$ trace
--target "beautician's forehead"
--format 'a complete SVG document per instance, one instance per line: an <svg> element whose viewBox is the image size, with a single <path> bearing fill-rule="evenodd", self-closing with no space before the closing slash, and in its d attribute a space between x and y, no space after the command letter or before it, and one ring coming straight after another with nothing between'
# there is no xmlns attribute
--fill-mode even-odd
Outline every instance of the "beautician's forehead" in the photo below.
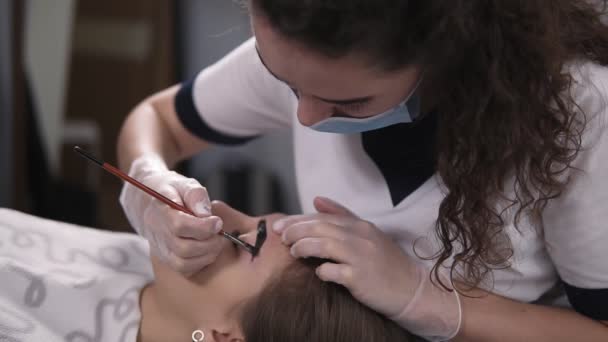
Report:
<svg viewBox="0 0 608 342"><path fill-rule="evenodd" d="M338 59L332 59L299 44L280 37L264 24L258 24L256 18L256 47L261 60L270 74L289 85L316 97L326 99L346 100L375 97L383 94L379 90L386 80L384 74L374 67L366 67L367 63L362 58L355 55L348 55Z"/></svg>

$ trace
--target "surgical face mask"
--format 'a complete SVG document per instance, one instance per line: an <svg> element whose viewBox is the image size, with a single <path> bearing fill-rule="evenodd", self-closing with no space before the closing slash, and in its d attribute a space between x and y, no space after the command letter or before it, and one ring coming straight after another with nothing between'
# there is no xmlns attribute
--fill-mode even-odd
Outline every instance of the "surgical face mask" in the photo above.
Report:
<svg viewBox="0 0 608 342"><path fill-rule="evenodd" d="M411 122L419 115L420 107L420 99L418 95L413 95L419 83L418 83L410 95L403 101L395 107L385 112L370 117L362 118L340 117L330 117L310 126L311 129L322 132L330 133L351 134L364 132L378 129L401 123L407 123Z"/></svg>

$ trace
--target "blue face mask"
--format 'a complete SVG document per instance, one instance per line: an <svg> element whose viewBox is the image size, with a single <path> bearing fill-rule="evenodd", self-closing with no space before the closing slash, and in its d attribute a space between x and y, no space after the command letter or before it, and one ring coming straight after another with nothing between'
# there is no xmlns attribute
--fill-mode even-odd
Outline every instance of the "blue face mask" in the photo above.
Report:
<svg viewBox="0 0 608 342"><path fill-rule="evenodd" d="M401 123L407 123L411 122L419 115L420 107L420 100L418 95L413 95L418 85L406 99L395 107L385 112L370 117L362 118L340 117L330 117L319 122L309 127L310 128L317 131L329 133L351 134L364 132L382 128Z"/></svg>

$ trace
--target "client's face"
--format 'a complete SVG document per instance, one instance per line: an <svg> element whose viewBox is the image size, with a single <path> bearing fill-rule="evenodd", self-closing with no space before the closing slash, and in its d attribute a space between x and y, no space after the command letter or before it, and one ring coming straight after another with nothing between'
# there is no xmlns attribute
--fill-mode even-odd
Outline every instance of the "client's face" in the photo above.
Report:
<svg viewBox="0 0 608 342"><path fill-rule="evenodd" d="M214 263L192 277L188 278L174 271L154 258L152 260L156 277L155 282L160 296L170 305L174 305L175 314L204 326L198 327L207 330L217 330L234 336L237 330L238 310L244 303L259 294L272 276L278 274L289 264L295 260L291 256L287 247L281 243L280 237L271 230L272 223L284 215L275 214L264 216L267 222L267 238L257 257L251 261L251 253L228 242ZM233 209L221 202L214 202L212 210L214 215L220 216L224 223L224 230L228 232L239 232L241 239L254 246L257 233L257 226L260 218L248 216Z"/></svg>
<svg viewBox="0 0 608 342"><path fill-rule="evenodd" d="M258 255L252 261L252 255L242 248L230 243L223 250L215 262L194 277L194 281L199 284L219 298L226 309L233 309L241 303L257 295L262 289L269 278L278 273L294 260L289 253L289 249L281 243L281 237L273 232L270 228L275 220L284 215L278 214L264 216L267 223L267 238ZM231 208L222 202L213 202L213 214L222 217L224 224L224 230L228 232L236 231L240 233L240 239L254 246L257 234L257 228L260 218L248 216Z"/></svg>

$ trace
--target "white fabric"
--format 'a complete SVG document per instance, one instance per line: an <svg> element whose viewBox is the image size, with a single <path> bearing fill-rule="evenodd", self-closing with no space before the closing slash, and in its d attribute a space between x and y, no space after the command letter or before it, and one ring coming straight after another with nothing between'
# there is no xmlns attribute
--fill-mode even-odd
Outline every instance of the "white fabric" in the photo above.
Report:
<svg viewBox="0 0 608 342"><path fill-rule="evenodd" d="M220 132L237 137L249 137L271 131L275 129L289 127L291 123L291 110L286 110L285 105L291 102L293 95L289 89L268 73L258 57L254 40L250 39L215 64L205 69L197 75L194 84L196 95L193 99L198 112L205 112L206 123L212 128Z"/></svg>
<svg viewBox="0 0 608 342"><path fill-rule="evenodd" d="M140 290L154 278L148 255L148 245L144 239L134 234L103 231L39 218L8 209L0 209L0 341L71 341L75 342L90 341L136 341L141 316L139 302Z"/></svg>
<svg viewBox="0 0 608 342"><path fill-rule="evenodd" d="M301 125L296 118L297 100L286 85L273 78L259 61L252 38L216 65L200 73L196 80L193 92L197 110L208 125L222 133L240 136L248 136L287 126L293 130L296 173L300 201L305 213L313 211L312 201L315 196L326 196L344 205L363 218L373 222L398 242L408 254L414 255L412 247L417 238L425 237L417 243L417 253L426 256L433 255L439 247L434 237L434 226L440 202L444 195L440 180L435 175L397 205L393 206L387 184L380 171L363 149L360 135L343 135L317 132ZM545 238L524 221L520 226L521 235L515 228L510 217L505 218L507 232L511 239L514 249L511 268L493 271L493 281L489 279L483 286L496 293L516 300L530 302L536 300L555 285L559 274L571 285L592 288L608 288L608 195L608 146L605 123L608 113L608 109L603 105L608 97L608 69L591 63L573 65L571 70L578 84L573 91L575 98L588 117L588 129L584 141L588 148L579 154L576 165L588 170L586 174L573 173L572 185L562 198L551 203L545 214Z"/></svg>
<svg viewBox="0 0 608 342"><path fill-rule="evenodd" d="M584 65L576 64L571 68L579 75L580 85L573 90L578 103L587 113L587 128L582 142L584 150L573 165L582 171L571 171L572 181L563 196L552 202L545 211L544 216L546 226L545 235L547 249L556 266L561 278L570 285L583 288L608 288L608 68L601 68L588 64ZM596 86L586 86L592 83Z"/></svg>

